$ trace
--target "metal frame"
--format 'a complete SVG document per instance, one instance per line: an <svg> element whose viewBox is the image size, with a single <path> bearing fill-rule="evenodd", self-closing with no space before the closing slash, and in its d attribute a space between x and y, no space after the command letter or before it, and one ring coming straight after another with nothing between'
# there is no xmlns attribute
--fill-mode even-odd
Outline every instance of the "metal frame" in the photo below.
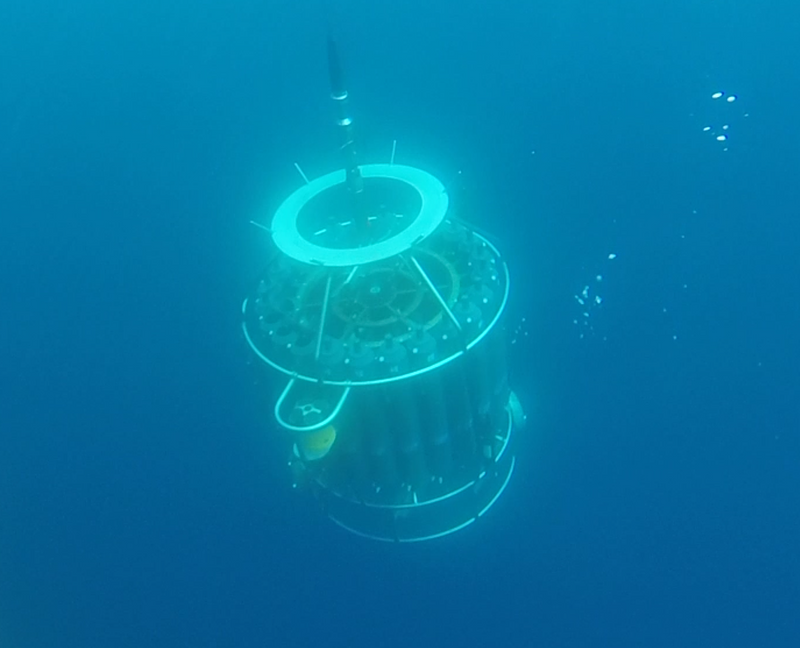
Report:
<svg viewBox="0 0 800 648"><path fill-rule="evenodd" d="M503 297L495 315L488 325L471 341L463 348L433 364L402 375L362 381L344 380L327 380L317 377L304 375L292 370L283 367L270 359L260 351L250 336L245 321L242 322L242 330L248 344L256 355L267 364L276 370L294 379L309 382L340 386L375 386L412 378L437 369L453 361L468 351L481 341L495 327L506 307L510 292L510 277L508 268L494 245L481 235L473 232L473 235L477 237L493 251L500 263L505 277ZM248 300L246 297L242 305L242 316L246 317ZM423 281L430 286L430 279L422 272ZM437 298L441 297L434 289L434 294ZM454 315L449 311L450 316L455 319Z"/></svg>
<svg viewBox="0 0 800 648"><path fill-rule="evenodd" d="M459 523L436 532L427 534L402 537L397 535L379 535L367 532L342 521L332 514L328 513L329 519L342 528L349 532L368 539L389 542L409 543L426 541L448 536L469 526L487 513L500 497L507 487L515 468L516 460L513 455L509 457L507 472L500 485L489 500L478 512ZM384 505L359 501L347 498L327 488L324 484L317 482L318 486L326 493L351 506L391 512L420 510L424 507L432 507L443 502L450 501L469 490L477 487L490 473L485 469L474 479L462 485L445 495L412 504ZM514 428L512 415L508 412L508 429L502 446L494 460L495 466L499 468L509 446Z"/></svg>
<svg viewBox="0 0 800 648"><path fill-rule="evenodd" d="M408 227L390 238L364 247L337 249L317 245L302 236L298 230L297 219L303 208L315 197L336 186L346 182L346 170L340 169L310 181L298 188L280 205L273 218L270 229L274 243L287 256L303 263L333 267L346 267L373 262L397 256L431 234L444 219L450 201L444 185L434 176L416 167L386 163L363 165L359 167L363 178L383 178L405 183L417 191L421 199L420 211Z"/></svg>

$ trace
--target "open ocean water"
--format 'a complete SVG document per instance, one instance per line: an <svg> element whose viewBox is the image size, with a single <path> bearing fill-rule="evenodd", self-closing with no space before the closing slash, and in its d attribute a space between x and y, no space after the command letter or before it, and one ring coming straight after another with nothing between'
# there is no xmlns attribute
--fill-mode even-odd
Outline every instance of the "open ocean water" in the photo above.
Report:
<svg viewBox="0 0 800 648"><path fill-rule="evenodd" d="M0 20L0 648L280 647L285 648L655 648L791 648L800 644L800 302L798 298L800 173L800 4L786 0L556 1L330 0L70 2L3 0ZM397 160L451 179L469 221L494 235L510 266L513 284L507 326L515 341L510 377L529 414L510 487L487 517L461 533L427 544L399 546L369 542L339 530L292 488L271 411L280 380L257 381L239 326L241 302L263 264L267 235L248 222L264 221L298 183L294 161L313 177L339 167L325 56L328 24L341 47L364 159L386 162L397 139Z"/></svg>

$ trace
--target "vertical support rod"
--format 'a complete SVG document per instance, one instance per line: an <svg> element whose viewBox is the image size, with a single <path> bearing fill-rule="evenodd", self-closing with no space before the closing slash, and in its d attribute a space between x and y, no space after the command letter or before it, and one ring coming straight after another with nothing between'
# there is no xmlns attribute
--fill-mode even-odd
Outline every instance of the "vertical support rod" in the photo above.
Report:
<svg viewBox="0 0 800 648"><path fill-rule="evenodd" d="M316 346L315 353L315 361L318 361L321 353L321 347L327 312L330 294L331 283L332 279L330 273L327 278L323 303L320 323Z"/></svg>

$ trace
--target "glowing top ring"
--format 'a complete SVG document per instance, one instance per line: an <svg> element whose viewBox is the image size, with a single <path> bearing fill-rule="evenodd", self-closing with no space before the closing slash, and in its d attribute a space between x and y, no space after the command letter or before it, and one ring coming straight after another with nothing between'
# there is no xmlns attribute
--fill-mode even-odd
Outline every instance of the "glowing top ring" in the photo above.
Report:
<svg viewBox="0 0 800 648"><path fill-rule="evenodd" d="M342 267L359 265L392 257L405 251L431 234L442 221L446 213L449 201L444 185L432 175L414 167L392 164L372 164L359 166L363 178L383 178L406 183L417 191L421 199L421 209L409 226L391 238L366 246L355 248L330 248L318 245L301 236L297 226L298 215L308 202L321 193L346 181L345 169L341 169L315 179L297 189L280 205L273 218L271 228L273 240L279 249L288 256L301 262L318 265Z"/></svg>

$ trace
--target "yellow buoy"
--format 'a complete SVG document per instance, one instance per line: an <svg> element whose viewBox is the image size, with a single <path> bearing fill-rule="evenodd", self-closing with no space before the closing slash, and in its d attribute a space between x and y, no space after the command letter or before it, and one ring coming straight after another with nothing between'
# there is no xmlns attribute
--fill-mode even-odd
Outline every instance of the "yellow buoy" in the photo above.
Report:
<svg viewBox="0 0 800 648"><path fill-rule="evenodd" d="M320 429L299 434L296 438L296 443L300 456L307 461L316 461L326 456L336 440L336 429L332 424Z"/></svg>

